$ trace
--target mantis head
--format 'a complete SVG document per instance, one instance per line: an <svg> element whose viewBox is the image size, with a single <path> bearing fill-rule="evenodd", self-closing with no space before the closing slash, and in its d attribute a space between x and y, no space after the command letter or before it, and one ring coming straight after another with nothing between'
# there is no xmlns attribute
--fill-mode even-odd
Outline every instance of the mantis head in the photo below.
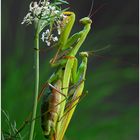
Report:
<svg viewBox="0 0 140 140"><path fill-rule="evenodd" d="M80 52L79 55L83 57L88 57L88 52Z"/></svg>
<svg viewBox="0 0 140 140"><path fill-rule="evenodd" d="M93 23L92 22L92 21L89 17L85 17L81 19L80 18L80 23L84 25L89 24Z"/></svg>

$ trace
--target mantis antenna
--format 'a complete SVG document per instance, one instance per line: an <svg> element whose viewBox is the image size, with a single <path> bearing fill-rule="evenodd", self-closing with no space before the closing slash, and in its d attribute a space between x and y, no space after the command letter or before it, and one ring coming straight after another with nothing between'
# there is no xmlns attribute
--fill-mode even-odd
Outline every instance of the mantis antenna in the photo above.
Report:
<svg viewBox="0 0 140 140"><path fill-rule="evenodd" d="M90 18L94 15L101 9L106 5L106 3L101 5L89 16Z"/></svg>
<svg viewBox="0 0 140 140"><path fill-rule="evenodd" d="M94 1L95 0L92 0L92 2L91 6L88 16L89 18L91 14L93 9Z"/></svg>
<svg viewBox="0 0 140 140"><path fill-rule="evenodd" d="M93 53L99 52L107 49L111 47L111 45L108 45L104 47L103 48L92 51L90 51L86 52L90 55L93 55Z"/></svg>

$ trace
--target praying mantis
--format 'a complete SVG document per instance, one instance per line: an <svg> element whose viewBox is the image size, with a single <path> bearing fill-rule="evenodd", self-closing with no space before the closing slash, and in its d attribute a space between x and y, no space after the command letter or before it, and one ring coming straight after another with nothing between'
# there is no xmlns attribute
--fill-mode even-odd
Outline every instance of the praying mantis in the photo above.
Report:
<svg viewBox="0 0 140 140"><path fill-rule="evenodd" d="M85 40L90 30L92 21L89 17L87 17L80 19L80 23L84 25L84 29L81 31L69 37L69 35L72 29L75 19L75 14L72 12L64 12L64 14L68 17L64 20L66 21L66 25L60 37L58 44L58 50L55 56L50 62L52 67L58 67L57 72L54 73L48 81L48 83L54 83L54 86L60 80L61 85L59 88L59 90L61 86L62 88L61 92L63 93L63 97L62 95L59 94L61 97L61 101L60 107L56 107L60 109L57 109L55 117L51 120L48 119L47 116L43 118L42 122L44 135L47 137L51 136L53 132L51 132L56 130L54 139L61 140L63 137L65 132L78 101L78 97L80 97L82 93L84 86L84 82L87 65L87 61L88 53L84 52L80 53L80 54L82 58L82 62L77 71L78 63L78 62L75 56L77 53L79 49ZM72 99L73 100L75 108L69 105L66 110L66 102L65 98L67 98L70 93L69 92L73 93L71 101ZM77 86L77 88L70 90L72 91L68 91L68 86L73 85L82 80L83 80L83 82ZM57 59L59 55L60 54L69 49L70 49L67 54ZM63 116L67 111L69 113L64 118L68 118L63 120ZM46 113L48 110L52 110L50 108L46 108ZM47 101L47 103L51 101L51 99ZM58 96L57 92L55 96ZM71 107L71 111L68 111ZM42 115L46 116L43 114L42 114Z"/></svg>

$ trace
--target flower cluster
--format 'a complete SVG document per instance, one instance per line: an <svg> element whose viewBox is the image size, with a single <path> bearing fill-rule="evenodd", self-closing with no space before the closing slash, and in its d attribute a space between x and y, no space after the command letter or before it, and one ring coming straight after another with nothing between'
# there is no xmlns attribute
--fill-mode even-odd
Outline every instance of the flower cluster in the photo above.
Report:
<svg viewBox="0 0 140 140"><path fill-rule="evenodd" d="M51 31L48 29L46 31L42 33L42 38L41 36L42 41L47 43L47 46L50 46L52 41L55 42L57 42L58 41L58 37L57 36L53 37L55 36L49 32Z"/></svg>
<svg viewBox="0 0 140 140"><path fill-rule="evenodd" d="M38 20L40 19L47 20L49 21L52 17L54 20L58 20L58 18L63 17L62 11L57 7L55 6L57 5L52 4L49 2L45 0L41 1L39 3L35 2L31 2L29 6L29 12L24 18L21 24L22 24L26 23L27 25L32 24L35 20L39 19Z"/></svg>
<svg viewBox="0 0 140 140"><path fill-rule="evenodd" d="M28 25L33 23L34 22L38 22L39 20L40 32L46 27L48 27L51 29L47 29L44 33L43 31L41 40L47 44L47 46L51 46L51 43L54 43L58 41L58 37L53 34L53 29L56 29L57 31L58 36L61 34L62 22L67 16L64 15L63 12L57 5L59 5L63 3L67 3L63 0L56 0L55 3L51 3L47 0L41 0L37 3L38 2L31 2L29 6L29 11L27 15L24 18L21 24L26 24Z"/></svg>

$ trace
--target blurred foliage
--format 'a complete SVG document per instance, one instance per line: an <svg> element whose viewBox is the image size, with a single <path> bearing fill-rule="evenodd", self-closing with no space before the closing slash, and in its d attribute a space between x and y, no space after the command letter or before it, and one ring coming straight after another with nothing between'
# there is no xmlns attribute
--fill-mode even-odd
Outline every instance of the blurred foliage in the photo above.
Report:
<svg viewBox="0 0 140 140"><path fill-rule="evenodd" d="M107 5L95 14L93 18L93 26L91 32L88 37L81 50L96 50L110 44L111 47L101 52L96 53L89 58L88 68L85 89L89 91L89 93L79 104L72 120L66 134L66 140L102 140L100 139L109 140L138 140L138 0L133 1L129 0L119 1L113 0L103 0L97 1L95 0L94 5L95 9L106 2ZM28 8L29 1L20 1L16 0L12 1L6 0L2 2L2 109L9 112L11 121L16 121L18 127L19 127L31 111L33 103L34 76L33 61L33 28L24 26L20 24ZM88 15L91 3L91 1L80 0L80 5L78 0L70 3L70 8L76 13L77 17L76 23L73 32L79 31L82 27L79 27L78 19L84 16ZM48 63L55 50L40 53L40 87L48 79L52 72ZM42 135L40 124L40 120L37 120L36 127L36 132L35 139L44 139ZM2 116L2 130L6 130L6 126L4 122L4 116ZM27 134L28 132L29 124L21 134ZM38 109L38 115L40 112L40 103Z"/></svg>

